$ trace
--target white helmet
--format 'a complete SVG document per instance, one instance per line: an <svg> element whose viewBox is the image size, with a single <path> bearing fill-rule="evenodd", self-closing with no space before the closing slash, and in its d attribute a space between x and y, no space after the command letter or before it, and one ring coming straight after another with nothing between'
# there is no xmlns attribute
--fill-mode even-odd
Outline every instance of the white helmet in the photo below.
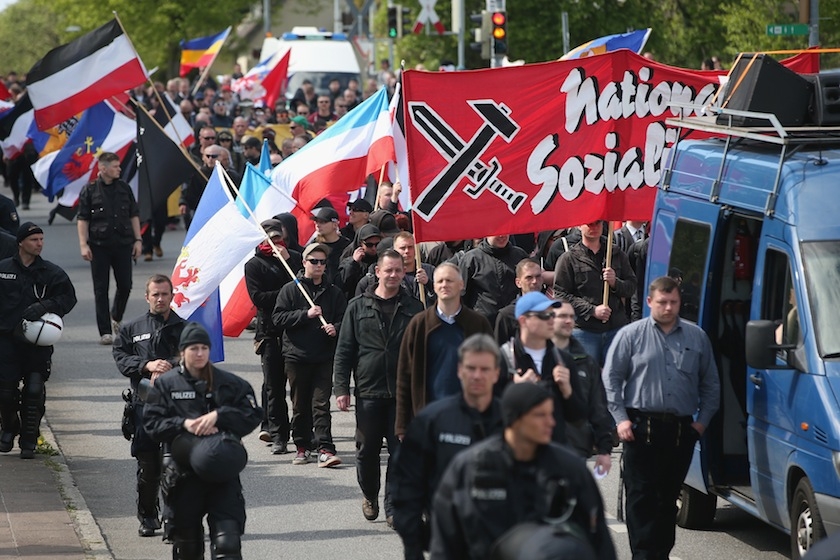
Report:
<svg viewBox="0 0 840 560"><path fill-rule="evenodd" d="M22 320L22 327L23 336L31 343L40 346L51 346L59 340L63 331L63 321L61 317L53 313L45 313L42 317L34 321Z"/></svg>

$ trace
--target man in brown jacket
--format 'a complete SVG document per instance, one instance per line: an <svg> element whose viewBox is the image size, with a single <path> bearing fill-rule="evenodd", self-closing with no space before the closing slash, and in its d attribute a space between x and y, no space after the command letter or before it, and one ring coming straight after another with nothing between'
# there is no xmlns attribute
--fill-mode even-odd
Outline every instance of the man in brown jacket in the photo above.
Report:
<svg viewBox="0 0 840 560"><path fill-rule="evenodd" d="M484 316L461 305L461 298L464 282L457 266L450 263L441 263L434 272L434 290L437 297L436 305L413 317L407 327L401 344L397 372L396 417L395 434L402 438L411 419L427 404L443 397L459 393L461 388L457 373L458 360L457 349L464 340L473 334L484 333L492 335L492 327Z"/></svg>

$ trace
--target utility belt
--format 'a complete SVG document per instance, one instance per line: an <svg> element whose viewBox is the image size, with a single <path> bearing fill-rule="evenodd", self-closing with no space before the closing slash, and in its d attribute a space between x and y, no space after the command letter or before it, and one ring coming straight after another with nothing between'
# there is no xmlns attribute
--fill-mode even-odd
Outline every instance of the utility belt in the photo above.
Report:
<svg viewBox="0 0 840 560"><path fill-rule="evenodd" d="M669 413L652 412L640 411L636 409L627 409L628 417L631 421L635 442L658 447L678 447L682 445L692 444L699 438L699 434L691 425L693 418L689 416L681 416Z"/></svg>

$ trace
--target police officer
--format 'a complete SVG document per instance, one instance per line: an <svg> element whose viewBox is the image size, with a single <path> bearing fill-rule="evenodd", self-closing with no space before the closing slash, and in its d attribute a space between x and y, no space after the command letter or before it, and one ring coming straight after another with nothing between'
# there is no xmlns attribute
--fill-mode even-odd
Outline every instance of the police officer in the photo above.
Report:
<svg viewBox="0 0 840 560"><path fill-rule="evenodd" d="M159 376L177 366L179 361L178 345L184 322L171 308L173 289L171 281L167 276L158 274L151 277L146 281L145 298L150 307L148 312L121 327L114 343L112 352L120 373L130 379L132 389L135 429L131 447L131 455L137 459L137 515L140 522L138 533L141 537L153 536L160 527L158 500L161 471L160 445L149 437L142 425L144 404L137 394L141 379L156 380Z"/></svg>
<svg viewBox="0 0 840 560"><path fill-rule="evenodd" d="M391 481L391 496L394 512L394 527L403 539L406 560L423 560L423 549L428 548L428 532L422 517L428 519L433 496L444 471L455 455L469 446L491 435L502 432L503 428L500 403L493 395L493 388L499 377L501 357L498 346L489 334L475 334L466 339L458 349L458 376L462 389L461 393L438 400L420 411L410 423L406 434L395 456Z"/></svg>
<svg viewBox="0 0 840 560"><path fill-rule="evenodd" d="M46 313L54 313L62 317L71 310L77 302L74 288L67 274L56 265L39 257L44 244L43 229L31 222L23 223L17 233L18 253L0 262L0 360L4 364L0 371L0 422L2 426L0 437L0 452L11 452L15 436L20 433L19 443L21 459L33 459L41 419L44 413L45 399L45 384L51 372L52 346L37 346L26 341L20 335L21 320L34 321ZM18 387L22 381L23 385L22 395Z"/></svg>
<svg viewBox="0 0 840 560"><path fill-rule="evenodd" d="M569 523L602 560L615 559L615 550L606 525L602 500L594 479L581 459L569 449L551 442L554 423L552 395L541 385L530 383L514 383L506 388L501 400L502 413L505 426L504 433L492 436L458 454L449 465L438 487L433 503L431 560L477 560L490 558L494 544L518 524L559 519Z"/></svg>
<svg viewBox="0 0 840 560"><path fill-rule="evenodd" d="M97 325L100 336L100 344L112 345L113 335L117 333L126 307L132 285L132 261L140 256L142 248L138 206L129 185L120 179L120 159L117 154L106 152L100 155L98 164L99 178L84 187L79 196L77 228L82 258L91 263ZM117 286L113 304L109 313L109 281L112 268Z"/></svg>
<svg viewBox="0 0 840 560"><path fill-rule="evenodd" d="M261 422L262 414L250 385L236 375L213 366L209 361L210 337L206 330L198 323L188 323L183 329L179 344L181 365L155 380L148 395L144 413L144 427L153 440L171 445L177 468L175 473L166 472L166 515L171 517L171 535L174 560L198 560L204 556L203 516L208 516L212 557L218 560L241 560L241 536L244 531L246 517L239 473L247 461L247 455L239 439L254 430Z"/></svg>

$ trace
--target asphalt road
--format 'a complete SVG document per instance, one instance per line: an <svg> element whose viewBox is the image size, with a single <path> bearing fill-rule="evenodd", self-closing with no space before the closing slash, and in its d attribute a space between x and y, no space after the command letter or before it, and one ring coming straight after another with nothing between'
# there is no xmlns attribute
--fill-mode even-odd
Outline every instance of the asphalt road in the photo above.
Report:
<svg viewBox="0 0 840 560"><path fill-rule="evenodd" d="M136 532L134 476L135 463L119 430L122 407L121 392L128 384L116 370L109 347L100 346L95 325L89 265L80 258L75 226L59 217L52 226L45 225L49 205L41 195L34 195L32 210L21 212L21 221L32 220L46 228L43 257L62 266L75 284L79 304L65 319L65 334L55 349L53 371L47 386L47 418L77 485L115 558L128 560L172 558L170 548L157 538L139 538ZM336 469L319 469L315 464L291 466L292 454L272 456L254 432L244 440L251 460L242 475L248 518L242 551L245 558L302 558L307 556L373 560L400 558L402 550L398 536L387 527L383 518L370 523L361 516L361 498L353 466L353 415L333 409L333 431L339 455L345 463ZM679 531L671 559L690 560L725 558L729 560L780 559L789 557L788 537L744 513L719 503L718 515L712 531ZM143 294L144 281L151 273L170 273L185 233L181 230L167 232L163 240L164 258L149 263L139 262L134 270L134 286L126 317L136 317L146 310ZM221 366L247 379L259 393L261 374L248 331L240 339L225 339L226 362ZM610 525L620 560L631 559L625 526L612 519ZM601 482L607 511L614 516L618 468Z"/></svg>

